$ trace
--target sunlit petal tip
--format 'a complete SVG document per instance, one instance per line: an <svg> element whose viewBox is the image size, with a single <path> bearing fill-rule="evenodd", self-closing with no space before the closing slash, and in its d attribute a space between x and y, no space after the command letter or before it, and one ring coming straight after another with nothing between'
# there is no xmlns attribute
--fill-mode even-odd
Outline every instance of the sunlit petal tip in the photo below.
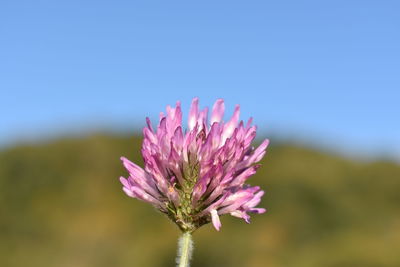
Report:
<svg viewBox="0 0 400 267"><path fill-rule="evenodd" d="M213 107L211 116L210 123L212 125L216 122L220 123L223 118L225 108L224 101L223 99L218 99L215 103Z"/></svg>
<svg viewBox="0 0 400 267"><path fill-rule="evenodd" d="M213 225L216 230L219 231L221 227L221 225L220 218L219 218L217 210L214 209L210 211L211 216Z"/></svg>
<svg viewBox="0 0 400 267"><path fill-rule="evenodd" d="M129 184L128 180L125 178L121 176L120 179L121 184L125 187L129 188L130 185Z"/></svg>
<svg viewBox="0 0 400 267"><path fill-rule="evenodd" d="M135 194L129 189L125 187L123 187L123 191L127 194L125 195L128 195L129 197L136 198Z"/></svg>

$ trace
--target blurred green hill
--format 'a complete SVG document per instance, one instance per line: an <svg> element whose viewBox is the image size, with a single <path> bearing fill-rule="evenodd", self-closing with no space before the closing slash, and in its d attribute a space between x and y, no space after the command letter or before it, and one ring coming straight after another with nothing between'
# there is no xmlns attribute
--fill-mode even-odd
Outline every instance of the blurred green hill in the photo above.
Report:
<svg viewBox="0 0 400 267"><path fill-rule="evenodd" d="M142 165L140 154L141 139L98 134L83 138L63 139L35 145L20 145L0 151L0 267L26 266L56 267L105 266L174 266L177 237L179 232L176 226L149 205L127 197L122 191L118 178L126 173L118 158L123 155ZM400 266L400 165L387 161L362 162L315 150L293 145L278 144L270 147L261 167L256 175L248 181L252 184L261 186L267 192L261 205L269 210L265 215L253 215L250 225L234 217L222 216L222 232L217 232L208 224L194 233L195 249L193 266L271 267L280 266L311 267Z"/></svg>

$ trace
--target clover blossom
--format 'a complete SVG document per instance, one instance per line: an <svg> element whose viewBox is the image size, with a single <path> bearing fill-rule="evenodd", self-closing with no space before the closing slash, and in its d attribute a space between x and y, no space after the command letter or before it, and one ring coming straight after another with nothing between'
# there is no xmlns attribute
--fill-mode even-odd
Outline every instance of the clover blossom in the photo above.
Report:
<svg viewBox="0 0 400 267"><path fill-rule="evenodd" d="M168 216L184 233L191 233L204 224L212 222L215 229L220 230L221 224L219 216L227 214L244 219L248 224L250 220L249 213L265 213L265 209L256 207L259 203L264 193L258 186L250 186L245 184L248 178L255 174L260 165L256 164L264 156L269 140L264 140L256 150L250 145L256 135L256 126L252 126L252 118L245 124L239 120L240 106L236 105L232 118L227 122L223 122L224 108L224 101L218 98L212 109L210 121L208 121L208 107L200 111L198 105L198 98L193 98L188 118L188 127L185 131L182 126L182 114L180 102L177 102L175 108L167 106L166 114L161 113L159 122L155 130L152 126L150 120L146 117L147 125L143 130L144 137L141 151L144 161L144 169L121 156L123 164L130 174L128 178L120 177L126 195L149 203Z"/></svg>

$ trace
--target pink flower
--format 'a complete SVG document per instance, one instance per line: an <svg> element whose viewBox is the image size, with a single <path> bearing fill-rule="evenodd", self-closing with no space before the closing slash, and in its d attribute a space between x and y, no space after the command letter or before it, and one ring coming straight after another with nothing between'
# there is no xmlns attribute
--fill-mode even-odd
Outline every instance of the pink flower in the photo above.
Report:
<svg viewBox="0 0 400 267"><path fill-rule="evenodd" d="M251 126L251 118L245 126L239 119L240 107L236 106L232 118L227 122L223 122L224 108L224 101L220 98L214 104L209 123L207 118L208 108L199 111L197 97L192 102L189 114L187 131L182 128L182 113L179 101L174 108L167 106L167 115L161 114L157 129L153 129L147 117L147 126L143 130L144 138L141 151L144 159L144 170L124 157L120 158L129 173L129 178L120 178L124 191L128 196L142 200L151 204L165 214L178 225L183 232L192 232L202 225L211 222L218 231L221 226L219 215L227 214L244 219L248 224L250 220L249 213L265 213L265 209L256 207L259 203L264 192L257 186L250 186L245 184L248 178L255 174L260 165L255 164L264 156L269 141L265 139L256 150L250 145L256 135L256 126Z"/></svg>

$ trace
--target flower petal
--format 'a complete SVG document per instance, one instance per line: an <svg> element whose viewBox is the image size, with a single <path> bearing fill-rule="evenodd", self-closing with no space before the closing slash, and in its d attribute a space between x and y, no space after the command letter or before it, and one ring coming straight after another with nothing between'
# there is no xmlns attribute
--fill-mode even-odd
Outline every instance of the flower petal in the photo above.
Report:
<svg viewBox="0 0 400 267"><path fill-rule="evenodd" d="M210 211L211 216L213 225L217 231L219 231L221 226L220 218L219 218L217 210L214 209Z"/></svg>
<svg viewBox="0 0 400 267"><path fill-rule="evenodd" d="M235 107L234 113L230 121L227 123L225 125L222 137L222 143L224 143L226 139L230 137L233 133L237 125L239 120L240 111L240 107L241 106L237 105Z"/></svg>
<svg viewBox="0 0 400 267"><path fill-rule="evenodd" d="M198 98L194 98L192 101L189 114L188 121L188 127L190 131L194 128L197 122L198 118Z"/></svg>
<svg viewBox="0 0 400 267"><path fill-rule="evenodd" d="M212 113L210 121L210 125L213 125L216 121L217 123L221 122L221 121L223 117L225 108L224 101L223 99L218 99L215 103L212 110Z"/></svg>

